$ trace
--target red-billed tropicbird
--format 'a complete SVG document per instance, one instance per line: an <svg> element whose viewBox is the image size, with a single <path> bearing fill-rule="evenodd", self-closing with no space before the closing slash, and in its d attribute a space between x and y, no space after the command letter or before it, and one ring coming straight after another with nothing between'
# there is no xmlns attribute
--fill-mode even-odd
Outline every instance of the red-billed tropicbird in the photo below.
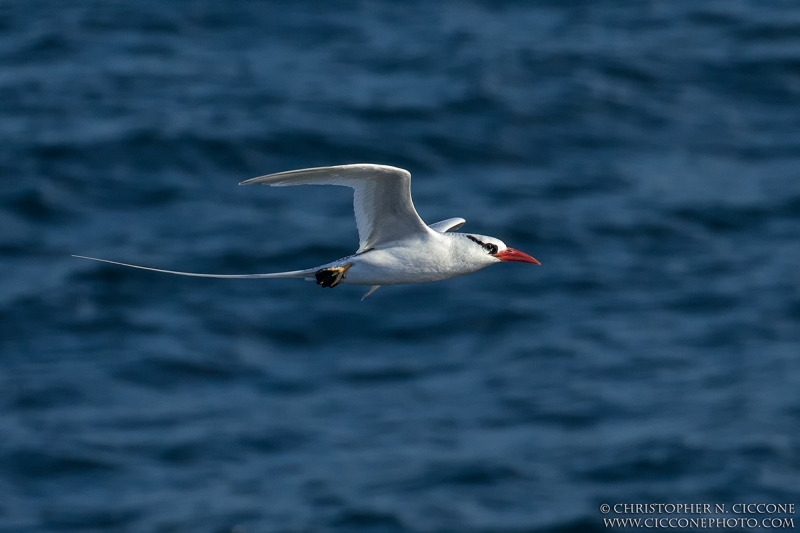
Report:
<svg viewBox="0 0 800 533"><path fill-rule="evenodd" d="M477 271L498 262L511 261L540 264L535 258L507 246L498 239L482 235L453 232L465 224L464 218L451 218L427 226L415 210L410 193L410 172L391 166L369 164L345 165L304 169L277 173L246 180L240 185L261 183L273 186L312 185L339 185L354 188L354 209L359 238L359 247L355 254L320 266L303 270L276 273L231 275L181 272L154 268L83 256L76 257L158 272L188 276L220 278L301 278L312 280L323 287L334 287L342 283L371 286L364 299L382 285L410 284L443 280Z"/></svg>

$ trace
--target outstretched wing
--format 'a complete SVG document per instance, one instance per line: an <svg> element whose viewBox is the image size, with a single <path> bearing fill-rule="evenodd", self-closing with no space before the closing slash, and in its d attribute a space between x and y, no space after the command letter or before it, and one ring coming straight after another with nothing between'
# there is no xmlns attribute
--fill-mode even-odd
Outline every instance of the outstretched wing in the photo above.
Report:
<svg viewBox="0 0 800 533"><path fill-rule="evenodd" d="M303 169L267 175L245 181L240 184L251 184L260 183L276 186L309 185L339 185L354 188L354 208L360 243L358 253L385 243L400 240L410 236L427 234L431 232L416 212L411 198L410 187L410 173L406 170L390 166L370 164L354 164L348 165Z"/></svg>
<svg viewBox="0 0 800 533"><path fill-rule="evenodd" d="M435 231L440 233L444 233L454 231L462 227L466 223L465 219L458 217L452 218L431 224L429 227Z"/></svg>

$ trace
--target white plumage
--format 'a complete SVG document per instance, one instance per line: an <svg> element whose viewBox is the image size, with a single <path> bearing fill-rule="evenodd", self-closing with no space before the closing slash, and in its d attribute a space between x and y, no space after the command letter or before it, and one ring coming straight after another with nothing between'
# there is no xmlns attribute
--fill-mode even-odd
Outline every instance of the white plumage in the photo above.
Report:
<svg viewBox="0 0 800 533"><path fill-rule="evenodd" d="M259 183L275 186L310 185L339 185L354 188L354 208L359 237L359 248L355 254L321 266L303 270L276 273L232 275L193 273L160 269L83 256L76 257L158 272L188 276L237 279L248 278L295 278L316 279L317 283L325 287L333 287L341 283L372 286L364 298L383 285L418 283L442 280L474 272L492 264L503 261L515 261L539 264L537 260L523 253L508 247L499 239L475 234L454 233L466 222L461 218L453 218L427 225L419 217L411 199L410 184L411 177L409 171L391 166L368 164L356 164L296 170L267 175L244 181L242 185Z"/></svg>

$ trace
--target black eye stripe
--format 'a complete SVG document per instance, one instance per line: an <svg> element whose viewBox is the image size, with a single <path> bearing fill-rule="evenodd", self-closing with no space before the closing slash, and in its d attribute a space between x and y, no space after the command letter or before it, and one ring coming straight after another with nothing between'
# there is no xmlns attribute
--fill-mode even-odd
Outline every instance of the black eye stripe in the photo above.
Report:
<svg viewBox="0 0 800 533"><path fill-rule="evenodd" d="M475 237L471 235L466 235L468 239L469 239L478 244L482 246L488 253L493 254L497 253L498 248L495 244L489 243L484 243Z"/></svg>

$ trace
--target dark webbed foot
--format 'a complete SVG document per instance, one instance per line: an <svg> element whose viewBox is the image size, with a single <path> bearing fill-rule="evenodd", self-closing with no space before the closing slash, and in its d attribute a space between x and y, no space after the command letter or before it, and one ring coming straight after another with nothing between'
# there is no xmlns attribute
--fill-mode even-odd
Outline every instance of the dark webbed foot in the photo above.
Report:
<svg viewBox="0 0 800 533"><path fill-rule="evenodd" d="M348 263L339 267L333 267L321 269L315 273L316 283L323 287L332 288L340 284L345 277L345 273L352 265L352 263Z"/></svg>

